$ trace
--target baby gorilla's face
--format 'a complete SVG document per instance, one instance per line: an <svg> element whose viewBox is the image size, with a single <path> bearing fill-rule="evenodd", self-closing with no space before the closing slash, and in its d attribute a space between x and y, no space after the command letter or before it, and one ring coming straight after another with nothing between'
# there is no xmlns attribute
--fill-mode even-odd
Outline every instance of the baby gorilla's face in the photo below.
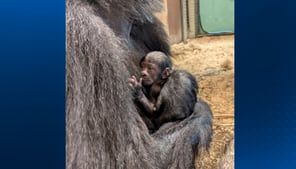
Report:
<svg viewBox="0 0 296 169"><path fill-rule="evenodd" d="M142 85L147 86L149 86L156 82L156 81L160 79L161 75L161 71L159 65L156 64L156 63L149 59L145 58L141 63L141 71Z"/></svg>

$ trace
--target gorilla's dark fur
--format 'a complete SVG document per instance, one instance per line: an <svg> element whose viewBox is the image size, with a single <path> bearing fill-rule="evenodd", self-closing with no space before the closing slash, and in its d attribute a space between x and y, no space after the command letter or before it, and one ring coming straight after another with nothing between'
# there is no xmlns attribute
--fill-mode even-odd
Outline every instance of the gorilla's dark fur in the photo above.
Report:
<svg viewBox="0 0 296 169"><path fill-rule="evenodd" d="M194 168L195 153L207 146L211 137L211 112L206 103L198 100L191 115L180 123L175 123L162 126L155 134L150 135L132 100L132 94L127 82L128 77L139 72L138 65L140 60L147 52L156 50L161 51L169 55L170 51L166 35L159 21L151 13L160 10L160 2L155 0L67 0L67 14L66 18L67 30L67 82L66 127L67 131L66 140L66 169L161 169L165 168L178 169L187 169Z"/></svg>
<svg viewBox="0 0 296 169"><path fill-rule="evenodd" d="M157 99L164 103L163 109L161 114L157 118L153 119L157 129L164 123L172 121L177 121L183 119L187 117L194 111L194 107L197 100L196 94L198 89L196 80L192 75L185 71L181 70L174 70L171 74L167 81L164 85Z"/></svg>

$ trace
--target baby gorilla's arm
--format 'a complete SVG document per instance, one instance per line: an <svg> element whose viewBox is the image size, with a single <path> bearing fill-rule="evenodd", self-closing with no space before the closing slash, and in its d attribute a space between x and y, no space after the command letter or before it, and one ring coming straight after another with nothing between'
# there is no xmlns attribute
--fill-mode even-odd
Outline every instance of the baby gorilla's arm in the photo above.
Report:
<svg viewBox="0 0 296 169"><path fill-rule="evenodd" d="M138 96L137 99L143 106L146 111L151 115L154 115L154 112L157 110L156 105L149 100L148 99L143 92L144 91L140 91Z"/></svg>
<svg viewBox="0 0 296 169"><path fill-rule="evenodd" d="M153 115L154 113L157 109L154 103L151 102L145 95L142 90L143 86L142 85L142 78L139 79L139 82L135 76L132 76L132 77L128 79L129 83L129 85L135 89L136 97L136 98L144 108L150 115Z"/></svg>

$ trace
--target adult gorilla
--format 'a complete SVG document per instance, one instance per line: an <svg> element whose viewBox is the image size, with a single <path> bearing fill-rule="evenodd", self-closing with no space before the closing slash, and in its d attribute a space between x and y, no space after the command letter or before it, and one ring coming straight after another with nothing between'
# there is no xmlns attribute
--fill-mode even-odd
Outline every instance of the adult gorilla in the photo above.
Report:
<svg viewBox="0 0 296 169"><path fill-rule="evenodd" d="M66 163L67 169L88 169L92 168L125 169L159 169L164 168L185 169L194 168L195 153L208 146L211 136L211 112L208 106L200 100L196 103L194 111L191 116L181 122L165 125L154 134L150 135L132 100L131 90L128 85L127 80L131 75L139 72L138 67L139 60L149 51L162 51L169 55L170 51L166 35L159 21L154 17L152 13L160 10L161 3L157 0L67 0L67 12L66 16L67 32L67 88L66 121L67 125L66 146Z"/></svg>

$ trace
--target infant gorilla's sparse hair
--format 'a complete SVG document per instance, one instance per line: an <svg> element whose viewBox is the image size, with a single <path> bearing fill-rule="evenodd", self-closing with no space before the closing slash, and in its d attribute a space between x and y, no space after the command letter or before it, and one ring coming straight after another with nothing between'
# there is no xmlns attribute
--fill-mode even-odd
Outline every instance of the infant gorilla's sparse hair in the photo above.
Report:
<svg viewBox="0 0 296 169"><path fill-rule="evenodd" d="M150 59L152 61L160 67L160 70L164 70L166 68L170 68L171 70L172 66L172 63L170 57L168 57L165 53L158 51L151 51L153 52L149 52L146 56L141 59L140 64L146 59Z"/></svg>

